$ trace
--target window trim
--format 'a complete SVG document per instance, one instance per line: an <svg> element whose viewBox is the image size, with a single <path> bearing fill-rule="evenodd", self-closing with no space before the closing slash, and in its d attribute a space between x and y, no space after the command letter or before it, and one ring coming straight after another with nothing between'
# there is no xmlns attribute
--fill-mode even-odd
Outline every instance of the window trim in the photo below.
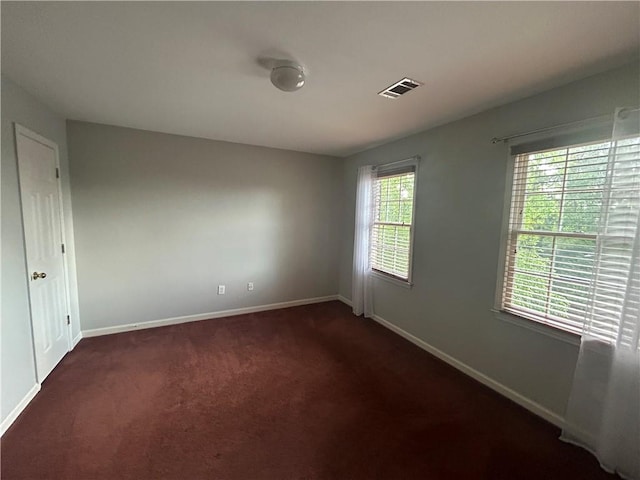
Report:
<svg viewBox="0 0 640 480"><path fill-rule="evenodd" d="M491 311L496 319L525 329L539 333L548 337L556 339L569 344L579 346L580 344L581 335L527 318L523 316L508 311L492 308Z"/></svg>
<svg viewBox="0 0 640 480"><path fill-rule="evenodd" d="M376 180L381 177L397 175L404 169L413 169L414 177L413 193L412 212L412 222L409 228L409 250L408 273L407 279L376 269L372 265L370 269L371 275L394 284L408 288L413 288L413 262L416 216L417 194L418 188L419 156L415 156L410 158L389 164L376 166L375 171L375 176ZM374 220L371 224L371 233L373 230ZM369 254L371 255L371 246Z"/></svg>
<svg viewBox="0 0 640 480"><path fill-rule="evenodd" d="M407 288L412 288L414 284L401 278L387 273L382 271L371 268L371 274L372 276L393 284Z"/></svg>
<svg viewBox="0 0 640 480"><path fill-rule="evenodd" d="M537 318L535 314L528 315L524 312L504 308L502 303L505 284L507 277L507 252L510 242L510 233L509 228L512 197L518 193L514 187L515 181L514 175L516 163L518 156L543 150L568 148L585 143L607 141L606 136L600 131L593 131L587 136L584 131L559 137L563 140L561 144L557 144L554 137L548 137L548 144L540 144L546 139L537 136L535 143L529 143L524 139L509 146L505 182L499 256L496 287L494 299L494 305L491 310L497 318L522 327L574 344L576 340L581 338L581 334L566 328L548 323L542 318ZM520 148L525 145L545 146L542 148ZM517 182L517 185L524 186L523 182Z"/></svg>

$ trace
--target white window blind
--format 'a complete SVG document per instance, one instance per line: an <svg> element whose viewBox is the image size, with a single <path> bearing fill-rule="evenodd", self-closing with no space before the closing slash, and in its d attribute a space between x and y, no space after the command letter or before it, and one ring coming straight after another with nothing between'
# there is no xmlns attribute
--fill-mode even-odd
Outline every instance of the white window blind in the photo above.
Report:
<svg viewBox="0 0 640 480"><path fill-rule="evenodd" d="M640 138L635 137L615 142L595 142L517 155L515 161L502 296L501 309L548 325L575 333L581 333L586 315L590 315L590 291L594 277L594 260L603 240L599 235L600 217L637 201L640 195L636 185L620 180L613 195L610 183L612 167L625 178L638 170L638 152L640 148ZM604 274L610 275L612 283L617 283L615 265ZM624 241L615 243L620 248L630 248ZM607 309L606 300L602 300L602 308Z"/></svg>
<svg viewBox="0 0 640 480"><path fill-rule="evenodd" d="M374 197L374 208L373 223L371 233L370 260L372 269L404 281L410 281L411 267L411 253L415 189L415 167L409 167L402 170L378 174L374 181L373 193Z"/></svg>

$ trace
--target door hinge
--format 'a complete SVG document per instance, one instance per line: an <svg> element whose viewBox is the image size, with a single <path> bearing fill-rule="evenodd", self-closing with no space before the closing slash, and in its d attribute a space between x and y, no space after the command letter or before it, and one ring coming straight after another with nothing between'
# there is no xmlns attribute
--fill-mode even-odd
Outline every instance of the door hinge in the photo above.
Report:
<svg viewBox="0 0 640 480"><path fill-rule="evenodd" d="M64 255L66 253L65 248L64 242L62 245L61 243L61 250Z"/></svg>
<svg viewBox="0 0 640 480"><path fill-rule="evenodd" d="M70 316L68 315L66 315L66 324L69 325L70 325Z"/></svg>
<svg viewBox="0 0 640 480"><path fill-rule="evenodd" d="M56 178L60 178L60 175L59 168L56 168Z"/></svg>

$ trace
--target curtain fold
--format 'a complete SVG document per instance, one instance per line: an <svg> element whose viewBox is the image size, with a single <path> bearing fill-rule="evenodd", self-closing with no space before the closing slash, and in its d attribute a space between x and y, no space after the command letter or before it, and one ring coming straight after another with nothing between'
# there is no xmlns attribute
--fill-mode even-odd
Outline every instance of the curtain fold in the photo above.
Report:
<svg viewBox="0 0 640 480"><path fill-rule="evenodd" d="M561 438L586 448L596 456L605 470L615 472L628 479L640 479L640 210L640 110L627 108L616 110L600 220L593 279L577 365L566 414L566 423Z"/></svg>
<svg viewBox="0 0 640 480"><path fill-rule="evenodd" d="M371 269L369 255L370 249L371 227L373 219L373 198L374 166L359 166L357 180L356 207L354 241L352 296L352 306L354 315L373 316L373 306L371 280L370 275Z"/></svg>

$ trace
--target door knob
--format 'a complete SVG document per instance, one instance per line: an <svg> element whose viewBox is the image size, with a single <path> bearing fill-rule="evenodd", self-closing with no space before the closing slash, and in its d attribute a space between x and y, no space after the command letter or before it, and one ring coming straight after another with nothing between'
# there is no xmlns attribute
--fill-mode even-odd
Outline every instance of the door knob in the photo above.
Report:
<svg viewBox="0 0 640 480"><path fill-rule="evenodd" d="M32 276L31 276L33 280L37 280L38 278L42 278L42 279L46 278L47 274L43 272L42 273L34 272L33 272Z"/></svg>

